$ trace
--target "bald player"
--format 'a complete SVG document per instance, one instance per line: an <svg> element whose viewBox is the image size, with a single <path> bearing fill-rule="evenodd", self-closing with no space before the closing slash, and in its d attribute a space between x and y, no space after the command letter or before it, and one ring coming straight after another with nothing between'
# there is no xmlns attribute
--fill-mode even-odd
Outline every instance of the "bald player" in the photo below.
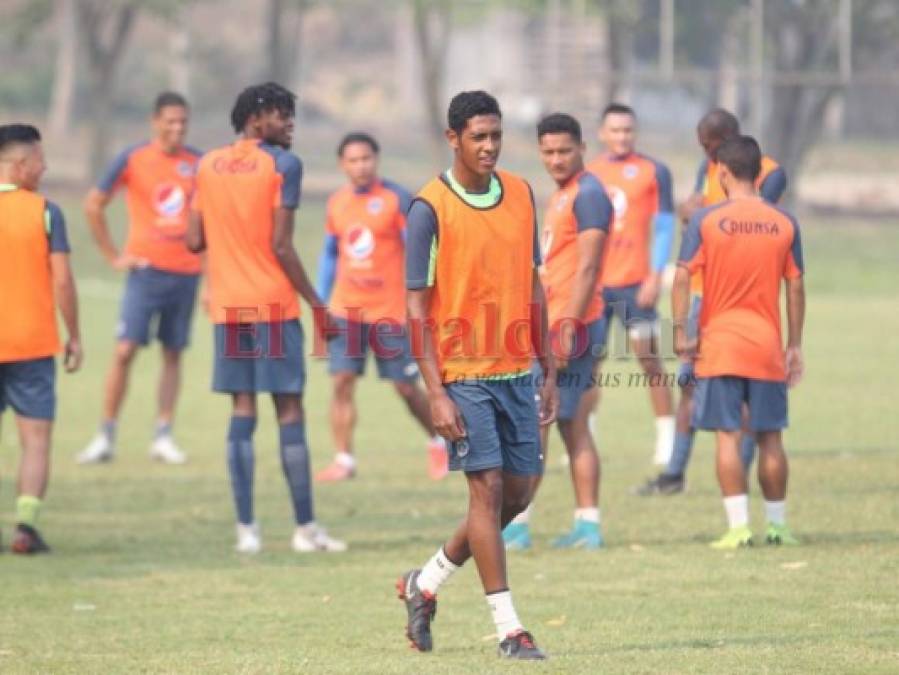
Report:
<svg viewBox="0 0 899 675"><path fill-rule="evenodd" d="M787 425L787 388L798 383L803 373L802 338L805 307L802 248L798 224L793 216L764 201L755 187L762 165L762 154L754 138L738 135L723 142L716 151L718 180L727 200L697 211L691 218L682 243L672 296L672 311L676 354L694 361L697 380L692 426L716 432L717 473L729 527L727 534L711 544L714 549L732 549L752 545L753 539L749 526L747 472L738 450L741 428L748 427L759 443L758 478L765 502L766 542L775 545L799 543L787 527L785 509L788 469L781 433ZM689 301L689 276L702 272L704 292L697 337L689 337L686 326ZM786 348L782 340L780 296L784 280L788 326Z"/></svg>
<svg viewBox="0 0 899 675"><path fill-rule="evenodd" d="M700 121L697 128L698 140L706 155L698 170L694 192L677 210L682 222L686 223L698 210L724 201L726 196L718 176L717 151L723 142L740 134L738 119L728 111L719 108L709 111ZM682 365L677 379L681 392L677 413L677 427L673 451L667 468L655 478L636 488L636 493L645 496L657 494L668 495L682 492L685 484L684 477L691 453L695 432L690 422L695 381L692 364L688 362ZM759 173L754 184L756 190L763 199L772 204L778 203L786 188L787 180L784 170L774 160L763 154ZM695 336L702 303L703 287L701 274L694 274L691 280L691 302L688 317L688 334ZM751 433L745 433L741 440L741 456L746 467L751 465L755 450L755 439Z"/></svg>

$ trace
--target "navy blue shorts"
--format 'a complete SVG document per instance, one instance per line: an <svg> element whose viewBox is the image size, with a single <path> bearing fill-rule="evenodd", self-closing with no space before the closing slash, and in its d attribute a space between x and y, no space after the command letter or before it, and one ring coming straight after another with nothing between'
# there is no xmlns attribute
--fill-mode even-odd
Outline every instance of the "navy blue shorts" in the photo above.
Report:
<svg viewBox="0 0 899 675"><path fill-rule="evenodd" d="M689 339L697 338L699 330L699 319L702 303L702 295L694 295L691 299L687 320L686 332ZM677 378L678 386L695 385L695 380L694 361L682 362L679 369Z"/></svg>
<svg viewBox="0 0 899 675"><path fill-rule="evenodd" d="M396 325L349 322L345 318L335 317L334 323L339 332L328 342L329 362L329 373L349 372L358 375L364 374L368 352L373 351L380 379L397 381L411 381L417 379L419 374L417 364L412 356L409 341L404 327Z"/></svg>
<svg viewBox="0 0 899 675"><path fill-rule="evenodd" d="M303 346L304 342L303 331L298 319L272 323L215 324L214 329L215 348L212 387L214 391L228 393L243 393L264 392L284 394L302 394L305 382L305 372Z"/></svg>
<svg viewBox="0 0 899 675"><path fill-rule="evenodd" d="M146 346L151 338L151 325L156 321L154 335L167 349L182 351L188 344L199 279L198 274L180 274L149 267L129 271L122 303L116 338Z"/></svg>
<svg viewBox="0 0 899 675"><path fill-rule="evenodd" d="M749 429L754 432L776 431L788 427L787 400L787 384L781 381L769 381L733 376L698 378L694 398L693 427L705 430L719 430L734 431L742 428L742 412L744 403L749 407Z"/></svg>
<svg viewBox="0 0 899 675"><path fill-rule="evenodd" d="M29 360L0 363L0 414L8 404L19 416L28 418L54 420L56 404L55 383L56 375L55 362L53 356Z"/></svg>
<svg viewBox="0 0 899 675"><path fill-rule="evenodd" d="M449 469L469 472L499 468L508 473L526 476L542 474L543 460L540 439L537 393L532 375L528 373L511 379L454 382L445 385L449 396L456 404L464 420L467 436L449 445Z"/></svg>
<svg viewBox="0 0 899 675"><path fill-rule="evenodd" d="M597 365L602 355L606 339L606 331L608 323L605 319L599 319L586 326L586 342L583 346L579 344L576 349L581 354L570 360L565 368L558 371L557 380L560 402L557 416L559 420L570 420L574 417L583 394L597 384L596 375Z"/></svg>
<svg viewBox="0 0 899 675"><path fill-rule="evenodd" d="M604 287L602 293L604 304L604 316L608 323L611 323L612 317L616 315L626 328L630 328L635 324L648 322L653 323L657 321L658 315L655 307L640 307L635 299L641 284L634 284L629 286L615 287Z"/></svg>

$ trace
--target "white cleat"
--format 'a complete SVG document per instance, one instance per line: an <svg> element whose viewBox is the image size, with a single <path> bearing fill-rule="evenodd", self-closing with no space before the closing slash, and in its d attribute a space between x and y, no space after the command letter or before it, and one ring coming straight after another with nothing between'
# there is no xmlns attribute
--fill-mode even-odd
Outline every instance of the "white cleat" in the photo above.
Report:
<svg viewBox="0 0 899 675"><path fill-rule="evenodd" d="M178 465L186 463L187 459L186 455L179 449L170 436L163 436L156 439L151 443L150 450L150 458L167 464Z"/></svg>
<svg viewBox="0 0 899 675"><path fill-rule="evenodd" d="M253 523L249 525L237 523L236 527L237 537L237 542L235 546L235 551L239 553L252 555L257 554L261 551L262 547L259 527L257 523Z"/></svg>
<svg viewBox="0 0 899 675"><path fill-rule="evenodd" d="M106 435L102 433L98 433L83 450L83 451L76 456L76 462L79 464L87 464L102 463L111 461L114 457L115 448Z"/></svg>
<svg viewBox="0 0 899 675"><path fill-rule="evenodd" d="M303 553L316 552L344 552L348 548L345 542L330 537L325 529L314 522L310 522L305 525L297 526L292 539L292 547L294 551Z"/></svg>

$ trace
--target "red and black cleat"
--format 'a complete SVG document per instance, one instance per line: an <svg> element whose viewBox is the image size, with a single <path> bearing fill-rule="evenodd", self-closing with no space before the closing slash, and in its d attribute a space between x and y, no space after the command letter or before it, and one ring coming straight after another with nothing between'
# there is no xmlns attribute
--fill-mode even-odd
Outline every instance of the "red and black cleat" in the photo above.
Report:
<svg viewBox="0 0 899 675"><path fill-rule="evenodd" d="M430 625L436 613L436 596L419 589L417 582L420 570L416 569L407 572L397 580L396 587L399 599L405 601L408 617L406 629L406 635L410 642L410 647L422 652L430 652L433 647Z"/></svg>
<svg viewBox="0 0 899 675"><path fill-rule="evenodd" d="M536 645L531 634L524 630L518 630L508 635L505 639L500 642L498 649L500 656L505 658L521 660L542 660L547 659L545 655Z"/></svg>
<svg viewBox="0 0 899 675"><path fill-rule="evenodd" d="M28 555L32 554L49 553L51 549L42 538L39 532L34 528L24 524L17 524L11 547L11 551L16 554L23 554Z"/></svg>

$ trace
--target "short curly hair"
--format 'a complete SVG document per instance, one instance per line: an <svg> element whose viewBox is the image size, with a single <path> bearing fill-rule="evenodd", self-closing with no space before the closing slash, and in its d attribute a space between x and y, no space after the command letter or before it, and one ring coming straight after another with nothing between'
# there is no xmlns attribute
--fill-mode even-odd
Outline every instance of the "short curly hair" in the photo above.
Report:
<svg viewBox="0 0 899 675"><path fill-rule="evenodd" d="M231 112L231 123L236 133L243 132L250 117L259 113L277 110L283 114L291 117L295 115L295 105L296 95L284 87L274 82L268 82L263 84L249 86L240 93Z"/></svg>
<svg viewBox="0 0 899 675"><path fill-rule="evenodd" d="M447 116L448 127L458 134L462 132L471 118L480 115L495 115L501 118L502 114L497 100L490 94L482 90L465 91L454 96L449 105Z"/></svg>

